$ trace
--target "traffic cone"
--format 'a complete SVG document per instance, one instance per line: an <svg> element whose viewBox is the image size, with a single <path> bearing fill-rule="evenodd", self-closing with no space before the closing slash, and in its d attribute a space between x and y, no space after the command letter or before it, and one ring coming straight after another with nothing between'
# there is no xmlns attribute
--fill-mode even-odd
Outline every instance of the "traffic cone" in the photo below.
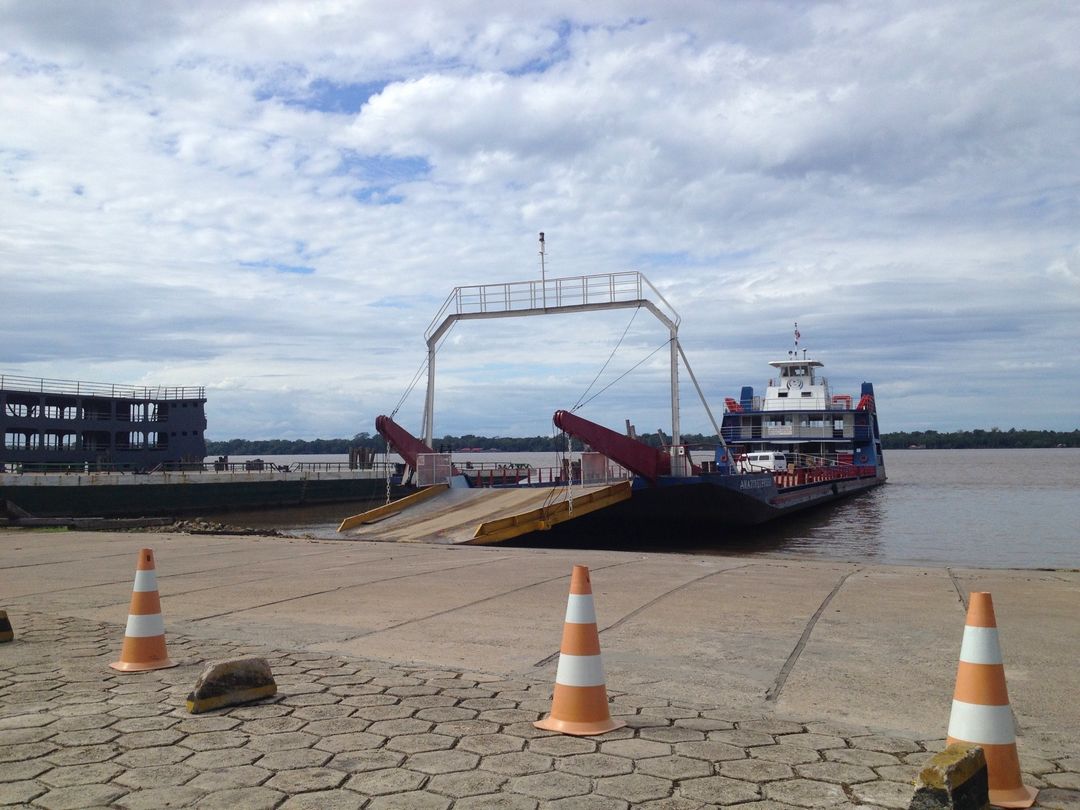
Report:
<svg viewBox="0 0 1080 810"><path fill-rule="evenodd" d="M577 736L601 734L625 726L625 722L612 720L609 710L591 584L587 567L576 565L573 569L551 711L548 717L533 723L535 727Z"/></svg>
<svg viewBox="0 0 1080 810"><path fill-rule="evenodd" d="M978 745L983 749L987 765L990 804L1006 808L1025 808L1033 806L1038 790L1022 785L1013 718L1009 702L991 594L986 592L973 592L970 597L948 730L947 744L962 743Z"/></svg>
<svg viewBox="0 0 1080 810"><path fill-rule="evenodd" d="M119 661L109 664L111 668L124 672L134 672L173 667L178 665L168 658L156 576L153 549L143 548L139 553L132 597L122 649Z"/></svg>

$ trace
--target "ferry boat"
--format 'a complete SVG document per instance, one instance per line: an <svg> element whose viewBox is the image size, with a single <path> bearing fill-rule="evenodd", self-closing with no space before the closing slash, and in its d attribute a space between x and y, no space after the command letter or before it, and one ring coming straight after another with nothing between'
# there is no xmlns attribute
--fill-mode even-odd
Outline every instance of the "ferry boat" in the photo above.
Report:
<svg viewBox="0 0 1080 810"><path fill-rule="evenodd" d="M776 375L768 381L764 395L755 395L752 385L743 387L738 398L726 398L719 443L711 460L694 463L687 448L676 448L676 458L685 459L683 474L672 474L671 453L655 449L563 410L555 413L554 424L634 472L631 500L614 506L609 517L630 516L636 519L695 524L703 529L713 525L745 526L759 524L793 512L870 489L887 481L872 382L863 382L857 401L849 394L832 394L828 380L820 374L823 363L795 350L784 359L770 362Z"/></svg>
<svg viewBox="0 0 1080 810"><path fill-rule="evenodd" d="M795 347L785 359L773 361L774 375L760 397L747 385L737 398L726 398L722 422L717 423L677 338L681 319L657 288L638 271L552 279L544 276L544 239L541 233L541 279L454 288L426 331L428 380L421 439L411 435L389 417L378 417L376 428L417 473L418 486L475 486L478 482L461 475L447 454L434 453L435 355L442 341L457 323L470 320L633 309L650 312L669 332L671 437L668 447L656 448L600 425L569 411L556 411L554 425L618 466L631 481L561 475L547 485L611 486L594 494L586 517L568 493L560 504L500 518L494 531L481 524L469 542L495 542L559 526L559 532L593 531L600 523L620 521L631 528L650 523L661 529L679 524L702 533L721 525L751 526L878 486L886 481L873 385L864 381L858 397L834 393L820 371L824 364L798 349L799 335L796 324ZM696 461L680 436L680 368L686 370L719 438L711 459ZM506 486L536 486L530 475ZM431 474L420 475L426 462Z"/></svg>

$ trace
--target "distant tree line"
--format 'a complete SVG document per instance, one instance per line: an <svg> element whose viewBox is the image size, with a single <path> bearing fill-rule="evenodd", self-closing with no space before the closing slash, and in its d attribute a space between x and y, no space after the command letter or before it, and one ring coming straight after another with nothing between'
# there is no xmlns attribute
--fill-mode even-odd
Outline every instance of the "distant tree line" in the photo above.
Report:
<svg viewBox="0 0 1080 810"><path fill-rule="evenodd" d="M923 431L886 433L882 435L882 446L887 449L921 447L935 449L1080 447L1080 429L1069 432L1010 428L1007 432L995 427L988 430L979 429L953 432ZM274 455L347 454L351 448L367 447L378 453L385 452L385 442L380 435L361 432L348 439L282 440L255 440L237 439L207 442L207 452L212 455ZM467 434L460 436L447 435L435 440L435 450L442 452L461 451L466 448L507 452L553 452L566 449L566 440L563 436L505 437L489 437ZM716 435L683 434L682 443L693 446L713 446L719 443ZM664 447L670 442L670 437L657 433L638 434L639 440L653 447ZM580 449L580 444L575 441L574 450Z"/></svg>
<svg viewBox="0 0 1080 810"><path fill-rule="evenodd" d="M1069 432L1042 430L1031 430L1011 428L1005 431L995 427L988 430L979 429L950 432L940 432L932 430L911 432L896 432L882 435L882 446L887 449L922 447L929 449L1030 448L1080 447L1080 429Z"/></svg>

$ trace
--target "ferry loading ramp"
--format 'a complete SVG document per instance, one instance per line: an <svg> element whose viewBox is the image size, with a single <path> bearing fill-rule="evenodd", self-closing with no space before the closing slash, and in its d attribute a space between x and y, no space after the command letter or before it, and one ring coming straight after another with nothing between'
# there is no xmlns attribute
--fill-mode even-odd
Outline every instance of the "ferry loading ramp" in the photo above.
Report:
<svg viewBox="0 0 1080 810"><path fill-rule="evenodd" d="M529 533L543 530L626 499L630 498L630 482L625 481L615 484L566 487L454 488L441 485L427 488L405 498L344 520L338 530L356 539L385 541L477 545L498 543Z"/></svg>

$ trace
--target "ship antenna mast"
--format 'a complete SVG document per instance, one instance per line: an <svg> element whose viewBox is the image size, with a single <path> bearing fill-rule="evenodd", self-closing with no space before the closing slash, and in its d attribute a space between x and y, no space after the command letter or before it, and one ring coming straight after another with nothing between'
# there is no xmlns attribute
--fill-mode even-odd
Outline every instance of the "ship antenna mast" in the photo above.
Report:
<svg viewBox="0 0 1080 810"><path fill-rule="evenodd" d="M543 309L546 308L546 279L545 256L545 236L544 232L539 232L539 250L541 274Z"/></svg>

